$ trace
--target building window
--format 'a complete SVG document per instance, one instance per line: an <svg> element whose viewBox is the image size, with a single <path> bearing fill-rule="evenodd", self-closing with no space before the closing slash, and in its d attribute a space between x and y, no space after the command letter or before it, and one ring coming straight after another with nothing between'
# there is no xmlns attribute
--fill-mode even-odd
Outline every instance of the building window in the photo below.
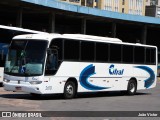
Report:
<svg viewBox="0 0 160 120"><path fill-rule="evenodd" d="M118 7L115 7L115 11L118 12Z"/></svg>
<svg viewBox="0 0 160 120"><path fill-rule="evenodd" d="M124 8L122 8L122 13L124 13Z"/></svg>
<svg viewBox="0 0 160 120"><path fill-rule="evenodd" d="M69 2L80 2L80 0L69 0Z"/></svg>
<svg viewBox="0 0 160 120"><path fill-rule="evenodd" d="M125 5L125 0L122 0L122 5Z"/></svg>

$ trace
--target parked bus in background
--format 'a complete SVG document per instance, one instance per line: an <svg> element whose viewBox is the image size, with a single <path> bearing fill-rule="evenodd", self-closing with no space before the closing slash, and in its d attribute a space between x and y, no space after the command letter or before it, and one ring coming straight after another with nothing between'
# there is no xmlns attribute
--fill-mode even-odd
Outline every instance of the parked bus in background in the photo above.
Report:
<svg viewBox="0 0 160 120"><path fill-rule="evenodd" d="M157 77L157 47L149 45L136 44L130 43L126 43L116 38L100 37L87 35L73 34L38 34L30 35L22 35L14 37L14 38L10 46L5 65L4 76L4 89L8 91L21 91L29 93L33 95L48 94L52 94L63 93L65 98L69 99L75 97L76 94L80 92L86 92L109 91L126 91L130 95L134 95L137 90L154 88L156 85Z"/></svg>
<svg viewBox="0 0 160 120"><path fill-rule="evenodd" d="M0 25L0 83L4 82L3 81L4 66L6 55L8 50L8 46L10 43L13 37L17 35L26 34L33 33L31 34L36 33L42 33L44 32L37 31L26 29L15 27Z"/></svg>

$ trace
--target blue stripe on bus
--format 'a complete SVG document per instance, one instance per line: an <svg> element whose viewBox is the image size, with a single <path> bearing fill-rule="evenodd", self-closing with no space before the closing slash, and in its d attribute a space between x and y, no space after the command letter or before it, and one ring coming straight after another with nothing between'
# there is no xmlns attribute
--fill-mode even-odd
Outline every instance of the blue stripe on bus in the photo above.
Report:
<svg viewBox="0 0 160 120"><path fill-rule="evenodd" d="M107 89L111 87L104 87L93 85L92 84L88 82L88 78L91 78L89 77L95 74L96 74L95 71L95 66L92 65L94 64L91 64L89 65L83 69L80 75L80 84L85 88L89 90L98 90Z"/></svg>
<svg viewBox="0 0 160 120"><path fill-rule="evenodd" d="M134 68L138 68L143 70L149 73L150 77L148 79L144 80L145 84L144 86L147 88L148 88L153 84L155 80L155 76L154 71L150 68L146 66L137 66Z"/></svg>

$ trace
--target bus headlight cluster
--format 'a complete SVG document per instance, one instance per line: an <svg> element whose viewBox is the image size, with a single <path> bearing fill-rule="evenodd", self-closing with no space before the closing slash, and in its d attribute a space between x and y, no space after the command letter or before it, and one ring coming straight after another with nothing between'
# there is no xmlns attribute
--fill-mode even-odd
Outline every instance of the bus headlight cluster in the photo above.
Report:
<svg viewBox="0 0 160 120"><path fill-rule="evenodd" d="M4 79L2 80L7 83L11 81L10 80Z"/></svg>
<svg viewBox="0 0 160 120"><path fill-rule="evenodd" d="M30 81L29 83L33 85L37 84L41 84L43 82L41 81Z"/></svg>

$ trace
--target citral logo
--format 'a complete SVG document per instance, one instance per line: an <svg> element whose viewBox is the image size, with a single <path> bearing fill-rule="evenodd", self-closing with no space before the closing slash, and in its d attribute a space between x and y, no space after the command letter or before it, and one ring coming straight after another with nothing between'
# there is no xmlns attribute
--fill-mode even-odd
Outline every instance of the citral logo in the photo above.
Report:
<svg viewBox="0 0 160 120"><path fill-rule="evenodd" d="M112 64L111 66L110 64L109 70L109 74L112 75L123 75L124 71L124 69L120 70L116 69L118 68L113 68L116 67Z"/></svg>

